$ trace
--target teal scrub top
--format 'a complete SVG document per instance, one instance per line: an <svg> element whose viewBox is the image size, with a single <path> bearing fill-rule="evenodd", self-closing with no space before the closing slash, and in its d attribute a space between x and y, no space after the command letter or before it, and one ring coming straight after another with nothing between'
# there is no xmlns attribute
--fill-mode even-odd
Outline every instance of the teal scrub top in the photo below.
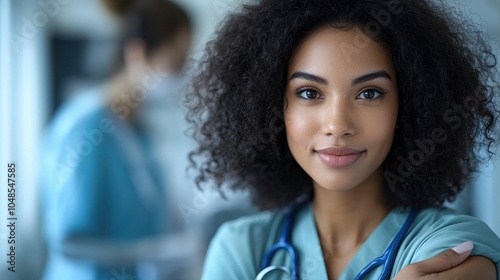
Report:
<svg viewBox="0 0 500 280"><path fill-rule="evenodd" d="M486 224L477 218L465 215L460 215L449 209L435 209L431 208L420 211L408 232L398 252L391 274L391 279L406 265L427 259L466 241L472 241L474 245L472 255L482 255L493 261L496 265L498 280L500 279L500 240ZM287 210L281 210L277 212L265 212L228 222L222 225L212 240L207 255L203 272L202 280L232 279L254 279L260 270L260 264L265 253L279 238L283 218ZM301 279L319 280L328 278L312 211L312 204L310 203L298 213L294 223L292 235L292 243L298 252L300 262L299 272ZM408 212L393 210L382 221L363 244L340 276L338 280L351 280L372 260L382 255L407 218ZM282 250L274 256L272 264L290 268L289 258ZM379 266L365 279L377 279L381 273L383 267ZM274 277L269 274L266 279L281 279L277 272Z"/></svg>
<svg viewBox="0 0 500 280"><path fill-rule="evenodd" d="M125 268L126 275L135 276L135 267L102 267L90 261L72 259L64 256L61 249L62 241L71 236L83 236L106 242L132 242L143 238L154 237L168 232L169 228L167 209L167 205L160 199L154 203L144 200L138 191L143 185L133 179L130 159L121 145L119 140L130 135L123 135L121 126L128 125L119 119L105 104L101 92L97 90L74 99L63 106L58 112L46 132L42 155L41 188L45 238L48 250L48 256L43 277L44 280L76 279L83 280L106 280L118 278ZM132 124L131 130L138 147L145 159L146 168L149 172L158 198L164 197L164 188L157 165L152 158L152 151L147 136Z"/></svg>

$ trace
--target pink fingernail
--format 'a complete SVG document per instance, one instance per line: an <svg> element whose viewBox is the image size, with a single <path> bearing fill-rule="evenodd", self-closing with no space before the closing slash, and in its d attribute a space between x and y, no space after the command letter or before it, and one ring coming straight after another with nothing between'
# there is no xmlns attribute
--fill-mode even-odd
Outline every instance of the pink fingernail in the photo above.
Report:
<svg viewBox="0 0 500 280"><path fill-rule="evenodd" d="M451 249L454 251L459 254L463 254L463 253L471 251L473 248L473 243L469 241L462 243L457 246Z"/></svg>

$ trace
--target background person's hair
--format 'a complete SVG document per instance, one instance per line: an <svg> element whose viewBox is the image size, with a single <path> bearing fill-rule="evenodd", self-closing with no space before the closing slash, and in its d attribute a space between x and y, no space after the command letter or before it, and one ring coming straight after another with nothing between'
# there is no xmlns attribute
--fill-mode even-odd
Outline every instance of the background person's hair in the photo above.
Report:
<svg viewBox="0 0 500 280"><path fill-rule="evenodd" d="M120 39L122 47L126 41L134 39L140 39L146 44L146 56L163 44L170 42L181 30L186 29L189 31L192 29L192 23L187 13L177 4L173 2L165 0L102 0L104 4L110 12L122 20L124 26ZM117 69L121 67L123 62L123 54L121 51L117 64Z"/></svg>
<svg viewBox="0 0 500 280"><path fill-rule="evenodd" d="M419 207L440 206L447 200L452 200L471 178L480 161L491 157L495 123L498 115L492 96L498 92L498 85L494 80L496 60L490 48L472 22L448 7L428 1L394 0L367 0L363 1L341 0L261 0L257 4L245 6L242 12L231 15L206 48L206 57L201 61L187 100L189 111L187 118L192 125L192 133L200 146L191 154L192 166L199 170L197 181L199 186L212 184L237 190L250 189L255 205L264 208L275 208L285 206L301 195L313 192L311 178L302 170L293 158L288 148L283 120L283 106L287 67L291 54L303 38L319 27L327 25L346 30L357 28L389 49L396 73L399 95L399 116L393 146L383 165L386 178L385 196L388 205L396 207Z"/></svg>

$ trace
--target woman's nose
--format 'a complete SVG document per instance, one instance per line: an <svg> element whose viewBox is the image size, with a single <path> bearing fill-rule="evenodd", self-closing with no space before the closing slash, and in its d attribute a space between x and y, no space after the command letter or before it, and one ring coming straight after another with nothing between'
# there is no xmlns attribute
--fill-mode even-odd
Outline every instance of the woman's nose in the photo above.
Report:
<svg viewBox="0 0 500 280"><path fill-rule="evenodd" d="M353 119L353 113L349 106L348 102L343 100L332 100L329 102L325 102L322 115L322 123L321 125L323 134L337 138L340 138L354 135L355 132Z"/></svg>

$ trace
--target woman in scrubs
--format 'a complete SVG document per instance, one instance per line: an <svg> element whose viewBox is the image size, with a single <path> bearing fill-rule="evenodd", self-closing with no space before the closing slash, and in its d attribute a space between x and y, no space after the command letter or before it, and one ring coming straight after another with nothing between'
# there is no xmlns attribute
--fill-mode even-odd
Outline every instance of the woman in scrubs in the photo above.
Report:
<svg viewBox="0 0 500 280"><path fill-rule="evenodd" d="M194 82L188 118L193 125L200 148L191 155L198 161L198 184L215 182L219 189L250 190L256 205L269 211L225 223L213 239L208 250L202 279L256 279L267 251L278 241L288 209L295 200L306 199L307 204L298 210L290 229L291 245L297 249L300 279L352 279L371 261L382 255L413 209L418 211L397 251L396 259L389 269L391 279L500 279L500 240L486 224L476 218L458 214L441 206L447 200L453 200L469 181L480 159L481 151L491 149L498 112L492 98L499 90L494 80L494 59L490 48L466 18L430 1L349 0L291 1L261 0L230 16L214 40L208 44L206 57ZM271 265L293 269L289 256L282 249L271 259ZM381 265L367 275L366 279L378 279L382 269ZM282 279L278 270L263 279Z"/></svg>
<svg viewBox="0 0 500 280"><path fill-rule="evenodd" d="M43 279L48 280L72 279L91 280L137 278L137 266L143 262L154 261L162 244L162 237L172 231L161 168L156 162L146 118L151 104L170 97L165 95L172 92L169 81L182 67L189 51L191 31L191 23L186 13L177 5L171 2L158 0L148 2L107 0L105 4L113 11L122 16L124 23L122 42L123 53L122 66L104 85L76 97L64 105L57 113L47 130L43 151L44 169L42 180L43 203L48 253Z"/></svg>

